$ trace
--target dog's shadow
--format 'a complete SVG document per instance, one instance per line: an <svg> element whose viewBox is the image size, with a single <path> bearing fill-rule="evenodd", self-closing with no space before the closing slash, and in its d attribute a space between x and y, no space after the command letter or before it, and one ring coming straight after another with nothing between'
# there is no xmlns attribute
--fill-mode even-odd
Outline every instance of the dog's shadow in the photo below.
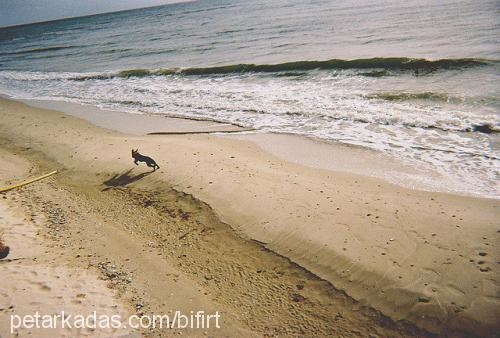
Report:
<svg viewBox="0 0 500 338"><path fill-rule="evenodd" d="M132 174L133 169L130 169L120 174L115 174L115 175L102 183L106 187L101 191L105 191L112 188L117 187L124 187L141 179L153 173L153 171L141 173L136 175Z"/></svg>

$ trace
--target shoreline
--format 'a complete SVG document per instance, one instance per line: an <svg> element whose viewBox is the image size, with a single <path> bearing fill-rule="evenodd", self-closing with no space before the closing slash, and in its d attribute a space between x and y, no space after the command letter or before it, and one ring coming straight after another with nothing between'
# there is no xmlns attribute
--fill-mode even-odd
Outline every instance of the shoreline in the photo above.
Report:
<svg viewBox="0 0 500 338"><path fill-rule="evenodd" d="M211 134L232 139L249 141L257 145L265 151L286 161L314 168L345 172L377 179L405 188L423 191L490 199L500 199L500 196L490 196L477 193L461 191L436 185L442 177L440 173L426 169L417 168L412 164L406 163L401 159L380 151L357 145L330 140L320 139L305 135L282 133L264 132L230 123L201 118L200 119L168 114L138 114L102 109L98 107L65 101L30 99L17 99L1 94L1 98L18 101L36 108L51 109L88 121L97 127L113 130L117 132L139 136L150 135L170 135Z"/></svg>
<svg viewBox="0 0 500 338"><path fill-rule="evenodd" d="M476 314L486 310L494 315L498 299L490 287L477 290L477 285L494 282L497 268L491 242L495 235L495 217L498 213L498 200L461 196L443 193L408 190L373 178L290 163L266 152L251 142L204 135L146 136L128 135L98 128L84 121L53 111L37 109L12 101L2 99L0 105L5 120L0 123L2 137L18 145L26 144L72 171L82 171L96 175L111 175L130 168L129 149L137 146L147 154L155 154L155 159L162 159L162 167L155 180L148 178L136 183L149 189L166 185L193 196L209 205L222 222L230 225L238 235L264 243L266 247L302 266L362 303L381 311L395 320L408 320L437 334L445 329L486 334L497 327L494 318L480 318ZM478 271L480 267L476 263L478 251L487 253L483 267L490 267L487 271ZM441 263L443 255L449 256ZM75 143L74 139L86 141Z"/></svg>

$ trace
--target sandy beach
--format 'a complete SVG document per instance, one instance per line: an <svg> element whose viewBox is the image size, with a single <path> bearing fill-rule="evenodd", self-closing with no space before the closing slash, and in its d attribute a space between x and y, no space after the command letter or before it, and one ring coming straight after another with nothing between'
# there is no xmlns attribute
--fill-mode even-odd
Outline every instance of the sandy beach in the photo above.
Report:
<svg viewBox="0 0 500 338"><path fill-rule="evenodd" d="M330 168L326 165L298 160L293 154L308 153L307 148L287 149L276 135L241 135L186 134L145 135L148 129L160 125L136 122L136 133L115 127L116 116L109 116L105 124L83 120L85 109L79 115L28 106L24 103L2 98L0 102L0 152L3 164L0 169L1 187L58 169L59 173L45 180L0 195L0 229L12 251L10 260L0 260L0 270L32 288L52 283L49 292L37 294L36 303L49 302L55 309L65 302L73 304L73 311L87 311L98 303L101 311L144 314L199 310L221 313L221 328L170 330L151 329L119 332L115 334L155 336L178 333L193 336L375 336L384 337L463 336L492 336L499 330L498 265L499 200L406 188L349 171L349 166ZM0 286L0 332L3 336L9 314L36 310L24 296L4 291L12 287L9 283ZM324 144L315 148L323 156L339 160L356 154L356 163L376 163L353 148ZM211 126L195 121L182 122L155 131L236 131L236 126ZM132 148L153 157L161 168L153 173L143 164L135 166L130 154ZM61 290L53 275L69 279L78 274L77 284ZM84 300L74 305L75 294L86 294Z"/></svg>

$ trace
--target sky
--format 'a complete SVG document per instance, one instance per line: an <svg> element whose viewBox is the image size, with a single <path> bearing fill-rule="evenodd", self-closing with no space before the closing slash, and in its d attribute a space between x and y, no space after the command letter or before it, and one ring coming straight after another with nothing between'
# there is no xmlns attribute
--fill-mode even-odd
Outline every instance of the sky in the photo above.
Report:
<svg viewBox="0 0 500 338"><path fill-rule="evenodd" d="M183 0L0 0L0 27L54 20L63 18L81 16L137 8L148 7L177 2L183 2Z"/></svg>

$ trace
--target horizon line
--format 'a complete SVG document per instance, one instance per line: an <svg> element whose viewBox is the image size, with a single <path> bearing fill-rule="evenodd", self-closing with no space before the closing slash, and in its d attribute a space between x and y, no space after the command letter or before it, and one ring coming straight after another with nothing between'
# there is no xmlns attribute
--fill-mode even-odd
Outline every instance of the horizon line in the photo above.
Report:
<svg viewBox="0 0 500 338"><path fill-rule="evenodd" d="M200 0L179 0L174 2L158 5L149 6L133 8L117 10L115 11L107 11L98 13L66 17L55 19L41 21L37 21L26 23L17 24L4 26L0 26L0 29L15 28L19 27L32 25L52 23L56 22L69 20L79 18L84 18L97 16L110 14L115 13L125 12L143 9L147 9L161 7L183 3L195 2Z"/></svg>

